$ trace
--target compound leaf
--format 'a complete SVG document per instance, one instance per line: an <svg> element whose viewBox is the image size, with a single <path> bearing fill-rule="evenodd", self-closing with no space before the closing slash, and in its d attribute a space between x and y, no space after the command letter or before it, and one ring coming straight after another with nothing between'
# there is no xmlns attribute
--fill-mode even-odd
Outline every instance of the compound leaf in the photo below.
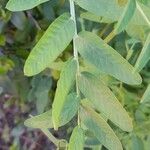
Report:
<svg viewBox="0 0 150 150"><path fill-rule="evenodd" d="M24 71L25 75L30 76L32 76L41 72L42 71L52 63L61 53L68 45L72 39L74 32L75 26L73 21L68 13L66 13L62 15L55 20L46 31L45 33L33 49L30 54L26 61L24 68Z"/></svg>

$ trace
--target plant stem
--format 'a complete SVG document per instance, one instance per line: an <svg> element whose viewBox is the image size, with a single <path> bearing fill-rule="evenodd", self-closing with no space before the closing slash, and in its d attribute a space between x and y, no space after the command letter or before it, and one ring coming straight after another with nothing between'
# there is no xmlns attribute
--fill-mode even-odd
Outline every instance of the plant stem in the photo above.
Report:
<svg viewBox="0 0 150 150"><path fill-rule="evenodd" d="M133 53L133 49L136 44L136 43L135 41L131 47L127 52L126 60L129 60L131 57Z"/></svg>
<svg viewBox="0 0 150 150"><path fill-rule="evenodd" d="M41 129L41 130L50 140L51 141L57 146L59 145L59 140L54 137L49 131L48 129ZM30 115L28 115L32 118L34 116Z"/></svg>
<svg viewBox="0 0 150 150"><path fill-rule="evenodd" d="M108 43L114 38L116 34L115 34L114 30L103 40L107 43Z"/></svg>
<svg viewBox="0 0 150 150"><path fill-rule="evenodd" d="M42 131L50 140L51 141L57 146L59 145L59 140L54 137L48 130L49 129L41 129Z"/></svg>
<svg viewBox="0 0 150 150"><path fill-rule="evenodd" d="M41 28L37 21L35 20L30 11L27 11L27 15L30 20L31 18L31 20L35 25L38 30L41 30Z"/></svg>
<svg viewBox="0 0 150 150"><path fill-rule="evenodd" d="M75 8L73 0L69 0L70 2L70 10L71 18L74 22L75 26L75 34L73 38L73 47L74 53L74 57L78 62L78 54L75 44L75 40L77 36L77 25L75 15Z"/></svg>
<svg viewBox="0 0 150 150"><path fill-rule="evenodd" d="M103 30L102 28L102 30L99 35L100 35L101 38L108 29L110 25L111 24L107 24L104 28Z"/></svg>
<svg viewBox="0 0 150 150"><path fill-rule="evenodd" d="M76 87L77 97L81 97L80 96L78 85L78 75L80 74L79 67L78 52L76 48L75 42L75 38L76 39L78 35L77 34L77 26L75 12L75 8L74 1L73 0L69 0L70 4L70 10L71 18L74 22L75 26L75 34L73 38L73 44L74 58L76 60L77 64L76 81ZM80 125L80 123L79 110L78 111L78 125Z"/></svg>

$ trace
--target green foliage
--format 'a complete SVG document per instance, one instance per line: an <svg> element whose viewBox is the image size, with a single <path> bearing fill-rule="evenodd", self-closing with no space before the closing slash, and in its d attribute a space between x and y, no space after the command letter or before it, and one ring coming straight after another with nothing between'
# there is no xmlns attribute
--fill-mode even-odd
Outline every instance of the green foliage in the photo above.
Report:
<svg viewBox="0 0 150 150"><path fill-rule="evenodd" d="M150 102L150 86L149 84L141 100L142 103L145 103Z"/></svg>
<svg viewBox="0 0 150 150"><path fill-rule="evenodd" d="M80 103L80 99L77 97L76 93L70 93L67 97L64 104L63 103L63 107L59 118L60 118L60 123L63 122L65 122L65 124L67 123L76 115L79 108ZM61 126L61 125L62 124L58 125Z"/></svg>
<svg viewBox="0 0 150 150"><path fill-rule="evenodd" d="M136 136L133 136L132 139L132 148L133 150L137 150L144 149L143 143L142 143L140 138Z"/></svg>
<svg viewBox="0 0 150 150"><path fill-rule="evenodd" d="M146 64L150 59L150 34L149 34L143 48L140 54L140 56L139 56L135 66L135 68L137 71L141 71Z"/></svg>
<svg viewBox="0 0 150 150"><path fill-rule="evenodd" d="M94 136L107 148L111 150L121 150L123 149L121 143L118 138L113 131L109 126L105 120L100 116L101 115L97 113L92 109L91 108L87 103L88 102L84 101L82 103L84 109L81 115L82 120L85 125L89 130L93 132Z"/></svg>
<svg viewBox="0 0 150 150"><path fill-rule="evenodd" d="M21 11L31 9L37 6L42 3L49 1L50 0L18 0L20 1L16 0L9 0L9 1L6 6L7 9L11 11Z"/></svg>
<svg viewBox="0 0 150 150"><path fill-rule="evenodd" d="M143 149L149 146L149 128L150 122L148 121L150 113L149 110L150 83L149 62L150 55L149 51L150 45L150 5L149 1L137 0L71 0L67 1L61 0L8 0L6 8L11 11L19 11L14 13L9 12L5 12L3 8L0 12L1 15L0 20L0 47L0 74L7 76L12 69L15 68L14 74L22 69L24 64L24 75L31 77L29 78L20 75L25 81L20 83L24 85L23 89L18 87L19 94L21 90L29 90L28 94L28 102L35 103L38 116L32 116L23 123L30 128L38 128L56 145L57 149L82 150L88 148L93 150L106 148L110 150L118 150ZM53 134L53 130L57 130L62 127L67 130L67 135L66 140L57 138ZM6 90L10 91L8 87L0 87L0 96ZM5 32L14 34L14 40L11 41L9 36L5 36ZM11 49L15 55L11 54L6 57L2 56L7 55L7 49ZM8 21L13 26L7 32L6 28ZM3 50L1 55L1 48L5 47L6 52ZM18 12L30 9L30 11ZM29 83L24 84L27 79ZM143 90L146 84L148 87ZM74 5L77 4L78 10ZM30 55L28 50L31 50Z"/></svg>
<svg viewBox="0 0 150 150"><path fill-rule="evenodd" d="M72 94L69 94L66 98L64 105L61 111L61 113L59 117L60 118L59 125L58 127L62 126L68 123L76 114L78 110L79 104L79 99L77 99L75 93L70 93ZM34 128L44 129L53 128L52 114L52 110L50 110L46 112L36 116L32 116L32 117L26 120L24 124L29 127Z"/></svg>
<svg viewBox="0 0 150 150"><path fill-rule="evenodd" d="M79 78L79 87L84 96L88 99L89 99L96 109L97 110L102 113L109 119L122 129L122 130L127 131L132 131L132 123L131 119L128 115L124 109L120 104L116 98L106 85L101 81L89 73L83 73Z"/></svg>
<svg viewBox="0 0 150 150"><path fill-rule="evenodd" d="M0 74L6 74L8 71L13 69L14 65L14 64L10 59L3 57L5 58L1 57L0 58Z"/></svg>
<svg viewBox="0 0 150 150"><path fill-rule="evenodd" d="M118 79L128 84L140 84L141 82L141 78L139 74L135 72L134 73L134 68L120 55L111 47L108 45L101 39L97 36L92 33L88 32L81 32L76 40L76 42L77 48L83 58L98 69L113 76Z"/></svg>
<svg viewBox="0 0 150 150"><path fill-rule="evenodd" d="M52 111L50 110L46 112L37 116L33 116L30 118L26 120L24 124L29 127L33 128L37 128L41 129L45 128L43 129L52 128L53 128L52 117L51 119Z"/></svg>
<svg viewBox="0 0 150 150"><path fill-rule="evenodd" d="M84 132L82 128L78 126L76 127L75 127L71 136L69 143L68 150L83 150L84 146Z"/></svg>
<svg viewBox="0 0 150 150"><path fill-rule="evenodd" d="M32 89L30 91L28 95L28 100L31 101L35 100L36 98L36 106L38 114L39 114L43 113L48 103L49 99L49 90L50 90L52 85L52 81L50 77L44 76L37 75L39 76L35 76L32 80L31 85L32 85Z"/></svg>
<svg viewBox="0 0 150 150"><path fill-rule="evenodd" d="M87 0L74 0L79 6L88 11L98 16L104 16L108 19L112 19L114 21L118 20L120 16L120 13L123 9L117 5L116 0L107 1L99 0L95 0L91 1Z"/></svg>
<svg viewBox="0 0 150 150"><path fill-rule="evenodd" d="M30 76L32 76L41 72L42 71L52 63L61 53L68 45L72 39L74 32L74 24L72 20L70 19L70 15L66 13L65 13L55 20L49 27L40 40L33 49L30 54L27 60L26 61L24 69L25 75Z"/></svg>
<svg viewBox="0 0 150 150"><path fill-rule="evenodd" d="M66 98L68 94L75 82L76 71L77 69L77 64L75 60L71 59L72 60L69 60L63 68L62 72L61 73L60 78L57 84L57 88L53 104L52 115L54 125L55 129L58 129L59 124L60 120L60 116L62 112L61 112L65 102ZM73 99L77 100L77 98L75 98ZM77 97L76 95L75 97Z"/></svg>
<svg viewBox="0 0 150 150"><path fill-rule="evenodd" d="M124 11L117 24L114 31L115 33L119 33L124 30L129 23L133 16L136 8L136 4L135 0L128 0L128 3Z"/></svg>

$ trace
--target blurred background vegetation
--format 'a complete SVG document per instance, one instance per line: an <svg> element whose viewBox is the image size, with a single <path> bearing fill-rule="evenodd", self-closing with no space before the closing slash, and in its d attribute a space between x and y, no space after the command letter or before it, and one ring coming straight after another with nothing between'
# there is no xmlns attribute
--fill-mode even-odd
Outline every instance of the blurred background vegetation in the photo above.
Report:
<svg viewBox="0 0 150 150"><path fill-rule="evenodd" d="M34 115L39 114L50 108L52 104L58 78L59 78L59 74L65 60L72 55L72 45L70 44L62 55L57 60L57 62L52 65L47 69L38 75L28 78L24 76L23 71L24 63L31 49L40 38L51 22L55 20L58 16L64 12L69 11L69 6L68 1L62 0L52 0L41 5L31 10L20 12L11 12L5 9L5 6L8 0L0 0L0 150L56 150L55 146L51 143L41 131L24 127L24 121L28 118L30 114ZM129 133L123 132L114 126L111 125L115 130L123 145L125 150L150 150L150 107L149 103L139 103L150 81L150 64L149 62L141 72L143 80L142 86L131 86L121 83L110 76L102 75L103 79L108 85L122 103L133 119L134 127L133 132ZM145 25L139 26L138 25L134 26L130 25L130 27L124 32L115 37L110 44L114 48L133 65L134 65L144 43L146 36L150 29ZM106 21L101 21L101 18L85 14L83 10L77 7L77 12L78 30L88 30L96 33L104 39L113 28L113 23ZM56 137L69 139L71 132L75 125L73 120L70 124L60 128L58 132L52 131ZM150 3L147 4L147 14L150 14ZM82 18L78 18L80 14Z"/></svg>

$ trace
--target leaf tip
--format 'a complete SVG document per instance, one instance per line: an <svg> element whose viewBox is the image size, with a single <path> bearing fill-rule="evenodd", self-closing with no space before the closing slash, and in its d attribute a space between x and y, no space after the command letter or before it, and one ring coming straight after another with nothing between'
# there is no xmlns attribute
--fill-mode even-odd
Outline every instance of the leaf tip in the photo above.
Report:
<svg viewBox="0 0 150 150"><path fill-rule="evenodd" d="M137 77L136 84L139 85L142 83L142 78L140 74L138 73L137 72Z"/></svg>
<svg viewBox="0 0 150 150"><path fill-rule="evenodd" d="M38 73L33 73L33 70L29 65L28 66L26 62L23 70L24 74L24 75L30 77L37 74Z"/></svg>
<svg viewBox="0 0 150 150"><path fill-rule="evenodd" d="M24 68L24 75L27 76L31 76L33 75L29 75L31 74Z"/></svg>
<svg viewBox="0 0 150 150"><path fill-rule="evenodd" d="M133 130L133 124L132 119L129 115L128 118L125 124L124 128L122 128L122 130L128 132L132 132Z"/></svg>
<svg viewBox="0 0 150 150"><path fill-rule="evenodd" d="M24 125L27 127L29 127L29 119L28 119L24 121Z"/></svg>
<svg viewBox="0 0 150 150"><path fill-rule="evenodd" d="M11 2L9 1L8 1L5 7L7 9L10 11L15 11L12 6Z"/></svg>
<svg viewBox="0 0 150 150"><path fill-rule="evenodd" d="M55 132L56 131L58 131L58 120L57 122L54 116L53 115L53 111L52 113L52 120Z"/></svg>
<svg viewBox="0 0 150 150"><path fill-rule="evenodd" d="M58 126L53 120L54 130L57 131L58 131Z"/></svg>
<svg viewBox="0 0 150 150"><path fill-rule="evenodd" d="M132 132L133 130L133 125L131 120L131 123L128 124L128 128L127 132Z"/></svg>

